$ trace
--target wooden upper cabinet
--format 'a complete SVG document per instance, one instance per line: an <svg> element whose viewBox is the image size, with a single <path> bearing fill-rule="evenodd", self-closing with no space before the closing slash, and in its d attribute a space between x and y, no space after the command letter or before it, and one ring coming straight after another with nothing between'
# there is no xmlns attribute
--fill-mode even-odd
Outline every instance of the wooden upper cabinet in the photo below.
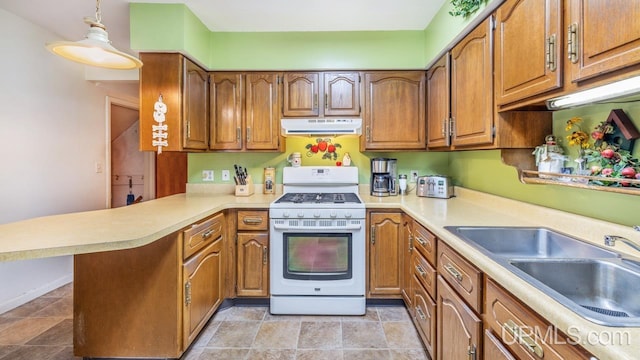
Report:
<svg viewBox="0 0 640 360"><path fill-rule="evenodd" d="M563 60L564 56L562 17L562 0L508 0L496 10L495 49L495 81L496 101L497 105L507 104L562 87Z"/></svg>
<svg viewBox="0 0 640 360"><path fill-rule="evenodd" d="M239 73L211 73L210 88L210 149L215 150L241 150L243 145L242 140L242 121L244 101L243 75Z"/></svg>
<svg viewBox="0 0 640 360"><path fill-rule="evenodd" d="M571 80L576 82L636 64L640 63L640 6L637 1L623 0L568 0L570 19L567 26L570 33L569 38L574 42L575 46L569 48L568 57L572 64L571 69Z"/></svg>
<svg viewBox="0 0 640 360"><path fill-rule="evenodd" d="M283 87L284 95L283 116L294 117L311 117L319 115L320 73L285 73L283 77Z"/></svg>
<svg viewBox="0 0 640 360"><path fill-rule="evenodd" d="M441 58L428 70L427 75L427 144L428 148L437 148L448 147L450 142L449 131L450 107L450 75L449 52Z"/></svg>
<svg viewBox="0 0 640 360"><path fill-rule="evenodd" d="M307 72L301 73L292 72L284 74L283 79L283 117L290 117L346 116L359 116L361 111L360 98L360 74L356 72Z"/></svg>
<svg viewBox="0 0 640 360"><path fill-rule="evenodd" d="M184 75L184 92L183 119L185 131L183 133L183 147L191 149L207 150L208 146L208 119L209 81L207 72L192 62L185 58Z"/></svg>
<svg viewBox="0 0 640 360"><path fill-rule="evenodd" d="M364 73L365 103L363 121L364 133L361 137L360 147L362 151L373 150L421 150L426 148L426 128L425 117L426 113L425 78L425 71L381 71Z"/></svg>
<svg viewBox="0 0 640 360"><path fill-rule="evenodd" d="M493 143L493 86L492 35L491 18L487 18L454 47L451 52L451 114L453 126L451 136L451 142L454 147L463 147Z"/></svg>
<svg viewBox="0 0 640 360"><path fill-rule="evenodd" d="M359 116L361 112L360 95L360 74L352 72L337 72L333 73L323 73L324 83L324 115L329 116Z"/></svg>
<svg viewBox="0 0 640 360"><path fill-rule="evenodd" d="M163 103L167 106L167 111L164 115L165 120L162 124L167 126L166 137L167 146L162 147L163 151L206 150L208 146L208 73L181 54L169 53L141 53L140 57L145 65L140 71L140 151L157 151L157 146L153 146L154 132L152 126L161 124L154 120L154 107L161 95Z"/></svg>
<svg viewBox="0 0 640 360"><path fill-rule="evenodd" d="M278 83L280 73L248 73L246 76L246 99L245 106L246 112L245 117L246 121L245 136L246 141L245 150L264 150L283 151L283 147L284 141L280 141L280 112L281 96Z"/></svg>

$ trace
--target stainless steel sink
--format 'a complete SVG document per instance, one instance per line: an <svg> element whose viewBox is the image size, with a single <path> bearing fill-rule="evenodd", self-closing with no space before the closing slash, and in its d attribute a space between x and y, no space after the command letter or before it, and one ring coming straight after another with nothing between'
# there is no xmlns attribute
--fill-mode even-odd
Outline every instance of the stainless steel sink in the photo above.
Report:
<svg viewBox="0 0 640 360"><path fill-rule="evenodd" d="M614 258L619 257L617 253L604 249L550 229L538 227L482 227L449 226L445 228L489 255L513 258L525 257L530 258Z"/></svg>
<svg viewBox="0 0 640 360"><path fill-rule="evenodd" d="M509 261L510 265L523 272L514 271L530 283L565 305L580 315L594 322L611 326L635 326L640 325L640 274L637 269L629 267L620 260L589 260L585 259L577 260L557 260L517 260Z"/></svg>

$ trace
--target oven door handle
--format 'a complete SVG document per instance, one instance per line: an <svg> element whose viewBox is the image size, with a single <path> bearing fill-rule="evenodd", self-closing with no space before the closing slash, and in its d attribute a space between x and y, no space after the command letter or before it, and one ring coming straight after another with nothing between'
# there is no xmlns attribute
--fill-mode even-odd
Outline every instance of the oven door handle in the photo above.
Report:
<svg viewBox="0 0 640 360"><path fill-rule="evenodd" d="M353 225L337 227L300 227L281 225L272 225L274 230L311 230L320 232L325 231L331 231L354 230L358 230L362 229L362 225Z"/></svg>

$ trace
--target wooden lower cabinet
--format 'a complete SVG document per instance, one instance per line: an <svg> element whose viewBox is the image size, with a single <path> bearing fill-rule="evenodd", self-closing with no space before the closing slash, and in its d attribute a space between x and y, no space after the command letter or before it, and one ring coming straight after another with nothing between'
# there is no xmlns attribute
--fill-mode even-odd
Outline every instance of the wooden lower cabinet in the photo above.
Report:
<svg viewBox="0 0 640 360"><path fill-rule="evenodd" d="M368 297L379 297L400 298L402 285L401 281L403 269L403 257L402 236L403 232L402 219L402 213L398 212L371 212L369 215L369 235L368 254L369 268Z"/></svg>
<svg viewBox="0 0 640 360"><path fill-rule="evenodd" d="M437 360L464 359L476 359L481 357L482 351L482 321L474 312L442 277L438 275L437 296Z"/></svg>
<svg viewBox="0 0 640 360"><path fill-rule="evenodd" d="M269 254L268 211L264 210L239 210L237 214L236 263L236 295L240 297L269 297Z"/></svg>
<svg viewBox="0 0 640 360"><path fill-rule="evenodd" d="M437 318L436 303L427 292L414 272L412 277L413 301L412 300L413 306L412 317L415 325L427 351L432 358L436 358L436 344Z"/></svg>
<svg viewBox="0 0 640 360"><path fill-rule="evenodd" d="M140 247L130 249L74 255L74 313L73 318L74 355L87 358L179 358L221 303L222 297L224 244L227 240L225 231L216 232L215 223L224 222L221 213L199 223ZM198 249L190 256L185 255L184 249ZM209 231L218 234L216 238L203 236ZM188 236L193 240L189 245L183 242Z"/></svg>
<svg viewBox="0 0 640 360"><path fill-rule="evenodd" d="M411 256L414 250L413 247L413 220L408 214L402 214L402 246L401 250L403 263L401 280L402 284L401 289L401 293L405 304L411 316L414 317L413 296L413 292L412 285L413 279L411 267Z"/></svg>
<svg viewBox="0 0 640 360"><path fill-rule="evenodd" d="M517 360L502 343L489 329L484 330L483 346L484 350L483 354L483 358L487 360Z"/></svg>

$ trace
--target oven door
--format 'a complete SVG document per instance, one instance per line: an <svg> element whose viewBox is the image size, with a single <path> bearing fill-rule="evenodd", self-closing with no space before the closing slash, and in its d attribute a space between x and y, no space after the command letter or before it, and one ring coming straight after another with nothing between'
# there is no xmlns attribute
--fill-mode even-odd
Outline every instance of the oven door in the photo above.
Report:
<svg viewBox="0 0 640 360"><path fill-rule="evenodd" d="M275 296L280 295L317 295L321 296L344 295L364 295L365 289L365 250L363 226L364 220L351 221L349 230L337 228L325 229L320 228L308 229L297 228L287 229L281 226L272 226L270 244L270 260L271 294ZM361 223L359 227L352 224Z"/></svg>

